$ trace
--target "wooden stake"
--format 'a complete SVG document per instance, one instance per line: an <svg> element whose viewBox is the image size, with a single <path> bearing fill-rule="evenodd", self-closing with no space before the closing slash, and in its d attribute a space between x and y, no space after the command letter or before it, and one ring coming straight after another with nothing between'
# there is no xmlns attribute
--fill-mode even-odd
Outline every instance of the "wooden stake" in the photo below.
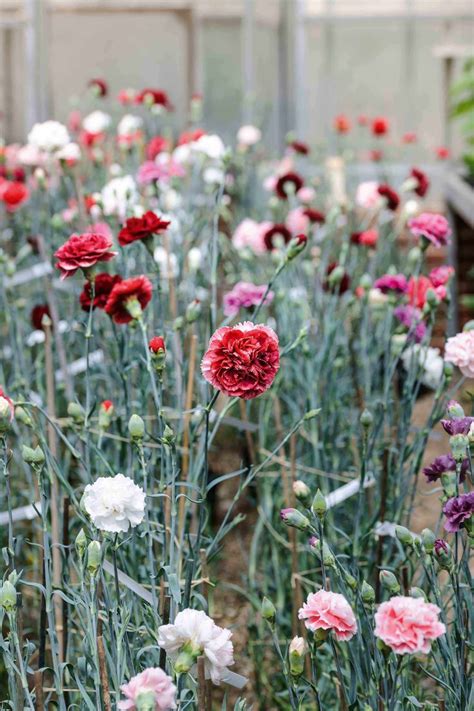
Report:
<svg viewBox="0 0 474 711"><path fill-rule="evenodd" d="M36 711L44 711L44 702L43 679L43 673L41 670L37 670L34 674L35 701L35 707Z"/></svg>
<svg viewBox="0 0 474 711"><path fill-rule="evenodd" d="M60 523L59 500L59 486L55 472L51 469L51 495L50 500L51 522L52 564L52 576L53 586L59 589L61 585L61 570L62 566L60 548ZM44 327L45 339L45 364L46 374L47 408L49 417L54 420L56 416L55 407L55 394L54 371L52 348L51 324L46 323ZM55 626L58 642L60 662L64 661L64 651L62 629L62 601L58 595L54 595ZM58 452L56 432L52 424L48 422L47 431L48 445L52 455L56 460Z"/></svg>
<svg viewBox="0 0 474 711"><path fill-rule="evenodd" d="M189 427L191 415L190 411L192 407L196 354L198 337L192 333L190 342L189 363L185 403L185 413L183 419L183 445L182 468L182 481L186 483L189 467ZM180 541L184 527L185 509L185 499L182 495L179 500L178 515L178 538ZM180 493L185 494L185 488L182 487Z"/></svg>
<svg viewBox="0 0 474 711"><path fill-rule="evenodd" d="M110 711L112 710L107 670L105 650L103 639L101 635L97 637L97 644L99 663L99 672L101 681L103 702L105 711Z"/></svg>
<svg viewBox="0 0 474 711"><path fill-rule="evenodd" d="M197 702L198 711L210 711L211 707L209 704L210 700L209 698L208 689L205 677L205 659L202 655L197 658L198 683L197 692Z"/></svg>

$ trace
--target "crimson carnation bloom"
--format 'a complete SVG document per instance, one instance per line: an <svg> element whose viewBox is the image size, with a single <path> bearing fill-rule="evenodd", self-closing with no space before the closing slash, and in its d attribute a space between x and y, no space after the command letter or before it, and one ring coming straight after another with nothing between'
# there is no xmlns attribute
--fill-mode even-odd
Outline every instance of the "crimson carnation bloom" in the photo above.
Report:
<svg viewBox="0 0 474 711"><path fill-rule="evenodd" d="M417 168L413 168L410 173L410 177L415 179L417 182L416 188L415 186L414 191L419 197L424 197L428 190L430 185L429 179L424 172Z"/></svg>
<svg viewBox="0 0 474 711"><path fill-rule="evenodd" d="M377 190L380 195L386 200L386 205L388 209L394 211L399 207L400 199L396 191L387 184L380 184Z"/></svg>
<svg viewBox="0 0 474 711"><path fill-rule="evenodd" d="M208 349L201 362L201 369L205 379L220 391L232 397L239 397L247 400L252 399L260 395L270 387L278 371L280 363L279 342L276 334L270 327L246 321L233 327L223 327L217 330L211 338Z"/></svg>
<svg viewBox="0 0 474 711"><path fill-rule="evenodd" d="M444 525L445 530L453 533L458 532L463 525L470 519L474 511L474 492L472 492L449 499L443 507L443 512L446 517L446 521Z"/></svg>
<svg viewBox="0 0 474 711"><path fill-rule="evenodd" d="M149 161L154 161L157 155L162 152L167 151L169 147L169 143L167 139L161 136L155 136L151 138L146 148L146 156Z"/></svg>
<svg viewBox="0 0 474 711"><path fill-rule="evenodd" d="M383 117L377 117L373 119L371 127L372 134L375 136L382 136L387 134L389 129L389 123L387 119Z"/></svg>
<svg viewBox="0 0 474 711"><path fill-rule="evenodd" d="M364 246L371 247L375 247L377 243L378 239L378 231L373 229L360 232L356 232L351 234L351 243Z"/></svg>
<svg viewBox="0 0 474 711"><path fill-rule="evenodd" d="M287 191L288 186L293 186L293 192L297 193L300 188L304 186L304 182L301 176L294 172L289 172L279 177L276 183L275 187L275 191L278 197L285 200L288 198Z"/></svg>
<svg viewBox="0 0 474 711"><path fill-rule="evenodd" d="M148 211L140 218L134 217L127 219L125 225L120 232L118 236L119 245L124 246L139 240L145 240L153 236L153 234L158 234L166 230L170 224L169 221L160 219L153 211Z"/></svg>
<svg viewBox="0 0 474 711"><path fill-rule="evenodd" d="M119 282L114 286L108 298L105 308L106 313L111 317L114 322L120 324L126 324L141 315L141 311L145 308L150 301L152 296L152 284L146 276L142 275L137 277L126 279Z"/></svg>
<svg viewBox="0 0 474 711"><path fill-rule="evenodd" d="M297 153L301 155L308 155L310 152L309 146L306 143L296 140L289 142L289 147L291 148Z"/></svg>
<svg viewBox="0 0 474 711"><path fill-rule="evenodd" d="M311 223L319 223L323 224L325 221L325 217L323 213L318 210L311 208L303 208L303 214L309 219Z"/></svg>
<svg viewBox="0 0 474 711"><path fill-rule="evenodd" d="M54 256L58 259L56 266L61 272L61 280L74 275L77 270L81 269L85 271L89 270L99 262L106 262L111 260L117 253L110 250L113 245L112 241L109 237L102 234L90 233L85 233L80 235L74 234L56 251Z"/></svg>
<svg viewBox="0 0 474 711"><path fill-rule="evenodd" d="M282 237L286 245L291 239L291 233L285 225L279 223L273 225L266 231L263 237L263 241L268 251L275 249L274 240L275 237Z"/></svg>
<svg viewBox="0 0 474 711"><path fill-rule="evenodd" d="M48 304L38 304L32 309L30 318L33 328L37 330L43 330L42 320L44 316L51 318L51 316Z"/></svg>
<svg viewBox="0 0 474 711"><path fill-rule="evenodd" d="M1 191L1 197L6 207L7 211L12 212L21 207L29 198L30 193L28 188L22 181L8 181L7 185L3 187Z"/></svg>
<svg viewBox="0 0 474 711"><path fill-rule="evenodd" d="M156 354L160 352L165 352L166 350L164 338L159 336L154 336L149 342L148 346L151 353Z"/></svg>
<svg viewBox="0 0 474 711"><path fill-rule="evenodd" d="M98 96L103 97L107 96L108 90L108 86L105 80L98 78L94 78L89 81L88 86L95 90Z"/></svg>
<svg viewBox="0 0 474 711"><path fill-rule="evenodd" d="M163 106L166 110L171 111L173 110L173 105L172 105L166 92L162 90L158 90L149 88L146 88L137 95L135 99L135 103L140 104L146 103L144 104L158 105Z"/></svg>
<svg viewBox="0 0 474 711"><path fill-rule="evenodd" d="M108 298L114 286L122 280L122 277L118 275L113 276L105 272L103 273L97 274L94 280L94 296L92 308L96 308L105 309ZM91 307L92 287L90 281L87 281L84 286L79 298L81 306L84 311L89 311Z"/></svg>

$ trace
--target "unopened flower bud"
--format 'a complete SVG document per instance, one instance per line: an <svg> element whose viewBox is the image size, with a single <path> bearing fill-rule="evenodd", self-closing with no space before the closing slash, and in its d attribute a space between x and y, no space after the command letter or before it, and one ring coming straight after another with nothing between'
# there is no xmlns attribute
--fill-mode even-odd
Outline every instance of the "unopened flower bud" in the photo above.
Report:
<svg viewBox="0 0 474 711"><path fill-rule="evenodd" d="M12 400L4 394L0 388L0 433L6 432L9 428L14 416L14 408Z"/></svg>
<svg viewBox="0 0 474 711"><path fill-rule="evenodd" d="M387 570L382 570L379 575L379 579L382 586L394 594L398 594L400 591L400 586L394 574Z"/></svg>
<svg viewBox="0 0 474 711"><path fill-rule="evenodd" d="M436 293L433 289L429 288L426 293L426 302L431 309L436 308L439 304L439 299Z"/></svg>
<svg viewBox="0 0 474 711"><path fill-rule="evenodd" d="M20 406L15 406L15 417L17 421L29 427L31 427L33 423L32 419L29 414L24 408Z"/></svg>
<svg viewBox="0 0 474 711"><path fill-rule="evenodd" d="M173 431L171 427L167 424L166 423L163 433L162 441L165 446L172 447L175 443L175 436Z"/></svg>
<svg viewBox="0 0 474 711"><path fill-rule="evenodd" d="M318 517L323 518L326 512L327 508L326 500L320 489L318 489L312 503L312 510Z"/></svg>
<svg viewBox="0 0 474 711"><path fill-rule="evenodd" d="M335 569L335 559L328 545L324 542L322 546L322 553L320 550L320 556L323 564L326 567Z"/></svg>
<svg viewBox="0 0 474 711"><path fill-rule="evenodd" d="M311 493L309 488L306 483L300 480L298 480L293 483L293 492L297 500L304 504L306 506L308 506L311 500Z"/></svg>
<svg viewBox="0 0 474 711"><path fill-rule="evenodd" d="M451 570L453 563L451 549L449 545L445 540L441 539L437 539L434 544L434 550L435 558L440 568L447 570Z"/></svg>
<svg viewBox="0 0 474 711"><path fill-rule="evenodd" d="M396 525L395 528L395 533L398 540L405 545L412 546L414 542L414 538L411 532L404 526Z"/></svg>
<svg viewBox="0 0 474 711"><path fill-rule="evenodd" d="M296 528L300 530L307 530L310 526L310 522L306 516L296 509L292 508L286 508L281 510L280 515L281 518L286 525Z"/></svg>
<svg viewBox="0 0 474 711"><path fill-rule="evenodd" d="M426 601L426 596L424 592L421 588L415 586L410 588L409 593L410 597L419 598L420 598Z"/></svg>
<svg viewBox="0 0 474 711"><path fill-rule="evenodd" d="M15 588L13 584L7 579L0 588L0 605L6 612L11 613L15 611L17 600L17 593Z"/></svg>
<svg viewBox="0 0 474 711"><path fill-rule="evenodd" d="M151 356L152 362L155 370L159 372L163 370L165 366L166 356L166 350L165 343L164 339L160 336L155 336L150 340L148 345Z"/></svg>
<svg viewBox="0 0 474 711"><path fill-rule="evenodd" d="M445 361L443 367L443 373L447 383L449 383L452 378L454 372L454 368L453 364L447 361Z"/></svg>
<svg viewBox="0 0 474 711"><path fill-rule="evenodd" d="M454 458L458 462L462 462L466 456L466 452L469 446L469 438L465 435L461 434L457 434L450 437L449 442L452 454Z"/></svg>
<svg viewBox="0 0 474 711"><path fill-rule="evenodd" d="M303 417L304 421L308 421L315 418L320 412L322 408L316 408L307 412Z"/></svg>
<svg viewBox="0 0 474 711"><path fill-rule="evenodd" d="M130 436L133 441L139 441L143 439L145 432L145 424L142 418L138 414L133 414L130 418L128 424L128 429Z"/></svg>
<svg viewBox="0 0 474 711"><path fill-rule="evenodd" d="M345 272L344 267L338 264L331 272L328 277L328 282L330 286L335 286L341 283L342 279L344 278Z"/></svg>
<svg viewBox="0 0 474 711"><path fill-rule="evenodd" d="M418 264L422 255L422 250L418 247L413 247L413 248L409 250L407 257L408 264L411 266L414 266Z"/></svg>
<svg viewBox="0 0 474 711"><path fill-rule="evenodd" d="M373 417L371 413L368 409L364 409L360 417L360 422L363 427L368 429L368 428L372 426L373 422Z"/></svg>
<svg viewBox="0 0 474 711"><path fill-rule="evenodd" d="M70 402L67 406L67 414L72 418L75 423L79 424L84 422L85 416L85 412L83 408L79 403L75 402Z"/></svg>
<svg viewBox="0 0 474 711"><path fill-rule="evenodd" d="M370 275L366 273L364 273L361 278L359 282L359 284L365 292L366 291L370 290L370 289L372 285L372 279Z"/></svg>
<svg viewBox="0 0 474 711"><path fill-rule="evenodd" d="M273 624L275 620L276 616L276 609L272 602L268 597L264 597L262 601L261 608L261 613L263 618L270 623Z"/></svg>
<svg viewBox="0 0 474 711"><path fill-rule="evenodd" d="M75 548L77 553L80 558L82 558L87 544L87 539L84 530L81 528L75 539Z"/></svg>
<svg viewBox="0 0 474 711"><path fill-rule="evenodd" d="M24 445L22 447L22 457L25 462L31 465L35 465L37 466L42 465L45 461L45 457L44 453L41 448L37 445L34 449Z"/></svg>
<svg viewBox="0 0 474 711"><path fill-rule="evenodd" d="M93 576L96 574L101 564L101 546L99 541L94 540L90 542L87 548L87 568L90 575Z"/></svg>
<svg viewBox="0 0 474 711"><path fill-rule="evenodd" d="M363 581L361 588L361 598L365 605L373 605L375 601L375 592L372 586L365 581Z"/></svg>
<svg viewBox="0 0 474 711"><path fill-rule="evenodd" d="M195 299L187 306L186 313L186 320L188 324L195 322L199 316L201 312L201 305L199 300Z"/></svg>
<svg viewBox="0 0 474 711"><path fill-rule="evenodd" d="M344 571L344 579L349 588L354 591L357 589L358 585L356 578L346 571Z"/></svg>
<svg viewBox="0 0 474 711"><path fill-rule="evenodd" d="M101 403L99 410L98 421L99 425L99 429L103 430L107 429L110 425L114 412L114 406L111 400L106 400Z"/></svg>
<svg viewBox="0 0 474 711"><path fill-rule="evenodd" d="M430 553L433 551L436 538L434 532L427 528L424 528L421 533L421 537L424 549L426 553Z"/></svg>
<svg viewBox="0 0 474 711"><path fill-rule="evenodd" d="M307 242L307 236L303 234L299 234L291 239L288 245L286 256L287 261L291 261L302 252L306 246Z"/></svg>
<svg viewBox="0 0 474 711"><path fill-rule="evenodd" d="M289 646L289 652L290 672L293 676L300 677L304 670L304 657L307 651L307 646L303 637L294 636Z"/></svg>
<svg viewBox="0 0 474 711"><path fill-rule="evenodd" d="M465 413L463 408L459 402L453 399L447 403L446 410L448 415L452 418L465 418Z"/></svg>

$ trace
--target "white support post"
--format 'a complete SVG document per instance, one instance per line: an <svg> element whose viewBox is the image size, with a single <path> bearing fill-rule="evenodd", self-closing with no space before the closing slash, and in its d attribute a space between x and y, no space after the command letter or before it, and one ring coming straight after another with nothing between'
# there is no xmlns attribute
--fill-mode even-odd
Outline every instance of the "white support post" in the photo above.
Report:
<svg viewBox="0 0 474 711"><path fill-rule="evenodd" d="M24 33L25 53L25 71L26 75L25 84L25 96L26 102L25 111L26 131L36 122L48 119L49 113L49 102L47 48L47 40L46 36L49 5L49 0L23 0L26 19L26 24Z"/></svg>
<svg viewBox="0 0 474 711"><path fill-rule="evenodd" d="M243 87L243 98L242 117L243 123L252 123L254 118L255 88L255 0L245 0L244 9L241 26L242 38L242 65Z"/></svg>

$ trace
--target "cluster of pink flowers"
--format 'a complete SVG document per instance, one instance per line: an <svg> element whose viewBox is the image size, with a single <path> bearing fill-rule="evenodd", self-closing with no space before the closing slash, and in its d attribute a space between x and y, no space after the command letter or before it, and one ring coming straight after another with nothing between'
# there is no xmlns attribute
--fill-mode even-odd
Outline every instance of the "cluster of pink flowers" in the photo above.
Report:
<svg viewBox="0 0 474 711"><path fill-rule="evenodd" d="M236 316L241 308L249 309L258 305L265 296L264 305L269 305L273 300L274 294L271 290L265 295L267 289L267 285L262 285L258 286L252 283L241 281L235 285L231 291L226 293L223 300L224 308L224 314L227 316Z"/></svg>

